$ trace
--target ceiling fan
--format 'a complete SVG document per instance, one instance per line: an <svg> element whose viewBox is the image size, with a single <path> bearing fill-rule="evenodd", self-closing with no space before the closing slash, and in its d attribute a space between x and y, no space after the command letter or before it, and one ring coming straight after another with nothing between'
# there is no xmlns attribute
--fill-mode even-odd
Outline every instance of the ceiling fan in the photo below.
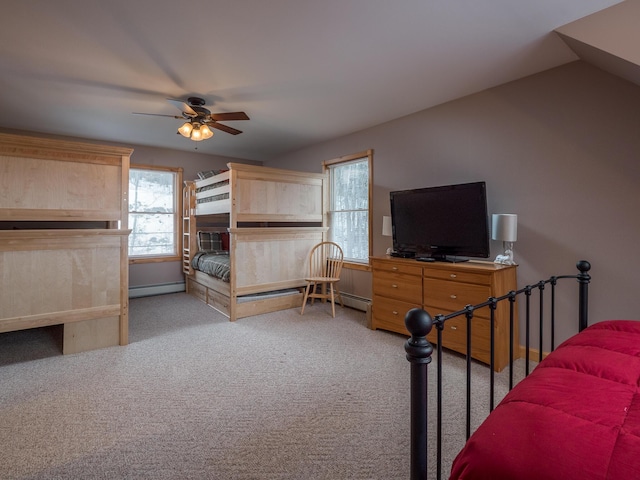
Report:
<svg viewBox="0 0 640 480"><path fill-rule="evenodd" d="M218 122L223 121L250 120L246 113L242 112L211 113L209 109L204 108L205 100L198 97L189 97L186 103L180 100L170 99L166 100L181 110L182 116L159 114L134 112L134 114L168 117L178 119L186 120L184 124L178 128L178 133L194 141L201 141L212 137L213 133L212 128L234 135L242 133L241 131Z"/></svg>

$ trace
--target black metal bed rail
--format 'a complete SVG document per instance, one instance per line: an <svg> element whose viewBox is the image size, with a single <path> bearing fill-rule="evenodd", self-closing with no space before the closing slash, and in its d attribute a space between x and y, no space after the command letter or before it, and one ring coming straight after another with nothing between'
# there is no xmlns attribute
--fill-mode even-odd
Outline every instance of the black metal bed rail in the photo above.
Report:
<svg viewBox="0 0 640 480"><path fill-rule="evenodd" d="M410 480L426 480L428 471L427 452L430 446L427 441L428 405L428 365L432 362L433 346L426 337L435 326L437 335L436 386L436 480L442 480L442 394L443 390L442 367L442 333L447 320L464 315L466 320L466 440L471 436L471 406L472 320L476 311L485 308L490 308L490 322L489 411L494 410L495 394L495 372L494 367L495 345L495 312L499 302L509 301L509 391L514 387L514 326L516 299L521 295L525 295L525 377L530 373L530 355L531 297L533 292L538 291L539 304L538 333L539 337L538 362L543 359L544 321L544 292L547 285L551 285L550 326L550 351L555 350L555 298L557 281L563 279L577 279L579 287L578 296L578 330L581 331L588 326L588 287L591 278L588 272L592 266L586 261L582 260L577 263L579 273L575 275L554 276L498 297L490 297L487 301L474 305L468 305L462 310L445 315L440 314L433 317L423 309L417 308L408 311L405 317L405 324L411 336L405 344L406 357L411 364L411 407L411 453Z"/></svg>

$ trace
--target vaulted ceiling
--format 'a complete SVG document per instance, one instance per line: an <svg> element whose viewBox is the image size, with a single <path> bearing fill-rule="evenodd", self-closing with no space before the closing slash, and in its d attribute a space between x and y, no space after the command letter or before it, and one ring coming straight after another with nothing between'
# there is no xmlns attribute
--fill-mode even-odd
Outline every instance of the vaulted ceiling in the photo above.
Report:
<svg viewBox="0 0 640 480"><path fill-rule="evenodd" d="M0 19L0 127L120 143L147 145L265 161L283 153L366 128L578 59L580 57L640 85L637 23L640 18L639 0L536 0L451 1L399 0L249 0L237 1L193 0L178 3L174 0L35 0L4 2ZM244 132L238 136L215 130L214 138L195 143L175 133L182 121L170 117L133 115L140 112L173 116L182 113L166 99L186 100L189 96L203 97L212 112L246 111L251 120L223 122Z"/></svg>
<svg viewBox="0 0 640 480"><path fill-rule="evenodd" d="M556 31L567 44L581 59L634 83L640 86L640 0L628 0L614 6L557 28Z"/></svg>

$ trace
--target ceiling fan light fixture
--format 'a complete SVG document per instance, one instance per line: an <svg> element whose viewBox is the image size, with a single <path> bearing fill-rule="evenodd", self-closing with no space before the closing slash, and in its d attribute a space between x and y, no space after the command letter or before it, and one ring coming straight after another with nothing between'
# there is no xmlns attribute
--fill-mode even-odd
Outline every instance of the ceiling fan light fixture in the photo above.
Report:
<svg viewBox="0 0 640 480"><path fill-rule="evenodd" d="M196 141L200 141L204 140L204 137L201 130L200 125L201 124L196 123L193 125L193 129L190 136L191 140Z"/></svg>
<svg viewBox="0 0 640 480"><path fill-rule="evenodd" d="M192 130L193 130L193 125L189 122L185 122L182 126L178 128L178 133L187 138L190 138Z"/></svg>
<svg viewBox="0 0 640 480"><path fill-rule="evenodd" d="M207 139L211 138L214 134L212 130L206 124L201 126L200 130L203 139Z"/></svg>
<svg viewBox="0 0 640 480"><path fill-rule="evenodd" d="M180 100L167 99L168 101L181 110L182 116L147 113L133 113L143 115L151 115L181 119L184 123L178 128L176 133L188 139L198 142L208 139L214 136L214 129L219 130L232 135L237 135L243 132L219 122L222 121L228 121L249 120L248 115L244 112L231 112L211 113L209 109L204 108L205 103L204 99L197 97L188 97L188 104Z"/></svg>

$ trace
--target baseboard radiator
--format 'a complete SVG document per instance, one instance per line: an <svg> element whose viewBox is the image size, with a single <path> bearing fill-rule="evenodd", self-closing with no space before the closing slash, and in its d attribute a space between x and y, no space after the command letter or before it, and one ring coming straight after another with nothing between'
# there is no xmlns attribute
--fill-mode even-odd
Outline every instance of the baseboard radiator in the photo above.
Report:
<svg viewBox="0 0 640 480"><path fill-rule="evenodd" d="M369 312L371 308L371 300L369 299L348 293L340 292L344 305L364 312Z"/></svg>
<svg viewBox="0 0 640 480"><path fill-rule="evenodd" d="M130 287L128 291L129 295L129 298L134 298L174 293L185 292L186 287L184 282L177 282L175 283L162 284L156 285L138 286Z"/></svg>

